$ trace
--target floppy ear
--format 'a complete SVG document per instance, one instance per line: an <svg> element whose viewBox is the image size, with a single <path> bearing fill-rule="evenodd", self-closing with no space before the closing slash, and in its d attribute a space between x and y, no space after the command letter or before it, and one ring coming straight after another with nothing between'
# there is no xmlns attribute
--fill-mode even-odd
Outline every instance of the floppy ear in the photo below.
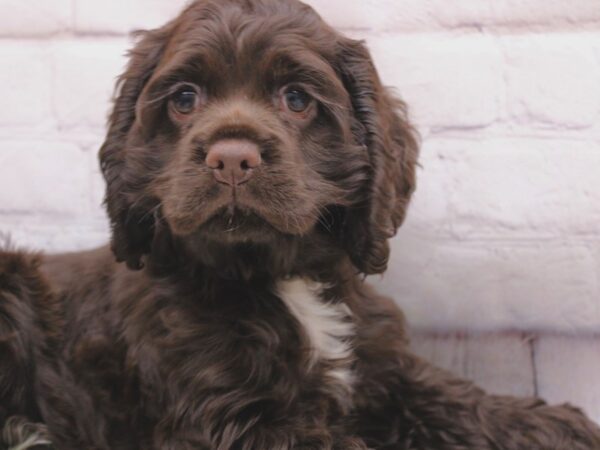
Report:
<svg viewBox="0 0 600 450"><path fill-rule="evenodd" d="M159 62L172 30L172 24L168 24L161 29L137 33L139 40L129 55L130 59L127 68L117 81L117 92L113 110L109 117L107 137L100 150L99 156L101 169L106 182L105 204L110 220L112 233L111 246L118 261L125 261L130 268L139 270L142 266L141 259L143 255L149 253L152 239L155 218L151 212L152 206L144 203L143 199L136 197L136 190L140 189L140 180L135 178L135 173L143 170L128 170L128 165L136 164L128 154L128 142L129 132L136 120L136 104L139 96Z"/></svg>
<svg viewBox="0 0 600 450"><path fill-rule="evenodd" d="M353 263L360 271L366 274L382 273L386 269L389 256L389 248L388 239L394 236L398 228L403 222L410 199L415 187L415 172L418 156L418 141L416 132L408 121L405 104L391 95L381 83L368 50L361 42L347 39L342 41L339 55L341 76L350 95L355 119L355 134L368 151L371 169L366 205L348 213L345 234L345 243Z"/></svg>

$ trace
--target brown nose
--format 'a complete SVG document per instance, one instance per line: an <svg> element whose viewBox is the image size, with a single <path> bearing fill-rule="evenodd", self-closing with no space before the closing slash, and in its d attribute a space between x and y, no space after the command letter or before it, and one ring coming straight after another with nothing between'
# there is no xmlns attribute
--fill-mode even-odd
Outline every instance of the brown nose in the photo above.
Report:
<svg viewBox="0 0 600 450"><path fill-rule="evenodd" d="M254 169L258 167L261 163L261 157L259 149L257 145L249 140L241 139L222 139L210 146L206 158L206 163L209 168L213 169L213 173L217 181L233 186L241 184L249 180Z"/></svg>

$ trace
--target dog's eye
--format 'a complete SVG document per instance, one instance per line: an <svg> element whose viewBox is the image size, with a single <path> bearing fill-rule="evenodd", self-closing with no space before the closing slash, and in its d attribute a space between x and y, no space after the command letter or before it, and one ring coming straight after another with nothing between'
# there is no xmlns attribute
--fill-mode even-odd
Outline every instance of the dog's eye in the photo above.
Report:
<svg viewBox="0 0 600 450"><path fill-rule="evenodd" d="M297 113L301 113L307 110L311 103L312 98L309 94L302 90L298 88L288 88L284 93L284 98L287 108L291 111Z"/></svg>
<svg viewBox="0 0 600 450"><path fill-rule="evenodd" d="M189 114L195 111L198 105L199 101L199 96L197 90L193 86L189 86L185 85L178 89L171 97L171 103L176 112L180 114Z"/></svg>

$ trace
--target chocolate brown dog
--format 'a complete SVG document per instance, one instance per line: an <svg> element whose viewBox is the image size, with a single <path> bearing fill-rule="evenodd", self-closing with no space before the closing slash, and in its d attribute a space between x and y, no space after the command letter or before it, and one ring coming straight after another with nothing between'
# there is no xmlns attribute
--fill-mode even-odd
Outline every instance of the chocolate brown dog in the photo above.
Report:
<svg viewBox="0 0 600 450"><path fill-rule="evenodd" d="M112 247L84 253L44 257L8 250L0 253L0 421L5 448L53 448L63 450L187 450L383 449L444 450L600 450L600 430L573 407L547 407L542 401L493 396L426 363L408 351L402 314L390 300L378 296L363 281L363 275L384 272L389 254L388 240L402 223L414 187L418 145L402 104L383 88L365 45L334 32L312 9L295 0L197 0L164 27L141 34L122 77L100 160L107 186L106 204L112 227Z"/></svg>

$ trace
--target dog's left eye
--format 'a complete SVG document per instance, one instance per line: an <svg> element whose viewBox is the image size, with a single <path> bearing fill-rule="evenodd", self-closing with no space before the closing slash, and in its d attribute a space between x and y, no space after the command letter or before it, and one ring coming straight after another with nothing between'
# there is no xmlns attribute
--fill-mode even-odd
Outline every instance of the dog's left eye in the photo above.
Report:
<svg viewBox="0 0 600 450"><path fill-rule="evenodd" d="M192 86L181 86L171 97L171 103L178 114L189 114L195 111L197 107L199 102L199 98L197 90Z"/></svg>
<svg viewBox="0 0 600 450"><path fill-rule="evenodd" d="M285 103L288 109L293 112L297 113L301 113L307 110L310 105L312 101L312 97L304 91L298 88L287 88L283 94Z"/></svg>

